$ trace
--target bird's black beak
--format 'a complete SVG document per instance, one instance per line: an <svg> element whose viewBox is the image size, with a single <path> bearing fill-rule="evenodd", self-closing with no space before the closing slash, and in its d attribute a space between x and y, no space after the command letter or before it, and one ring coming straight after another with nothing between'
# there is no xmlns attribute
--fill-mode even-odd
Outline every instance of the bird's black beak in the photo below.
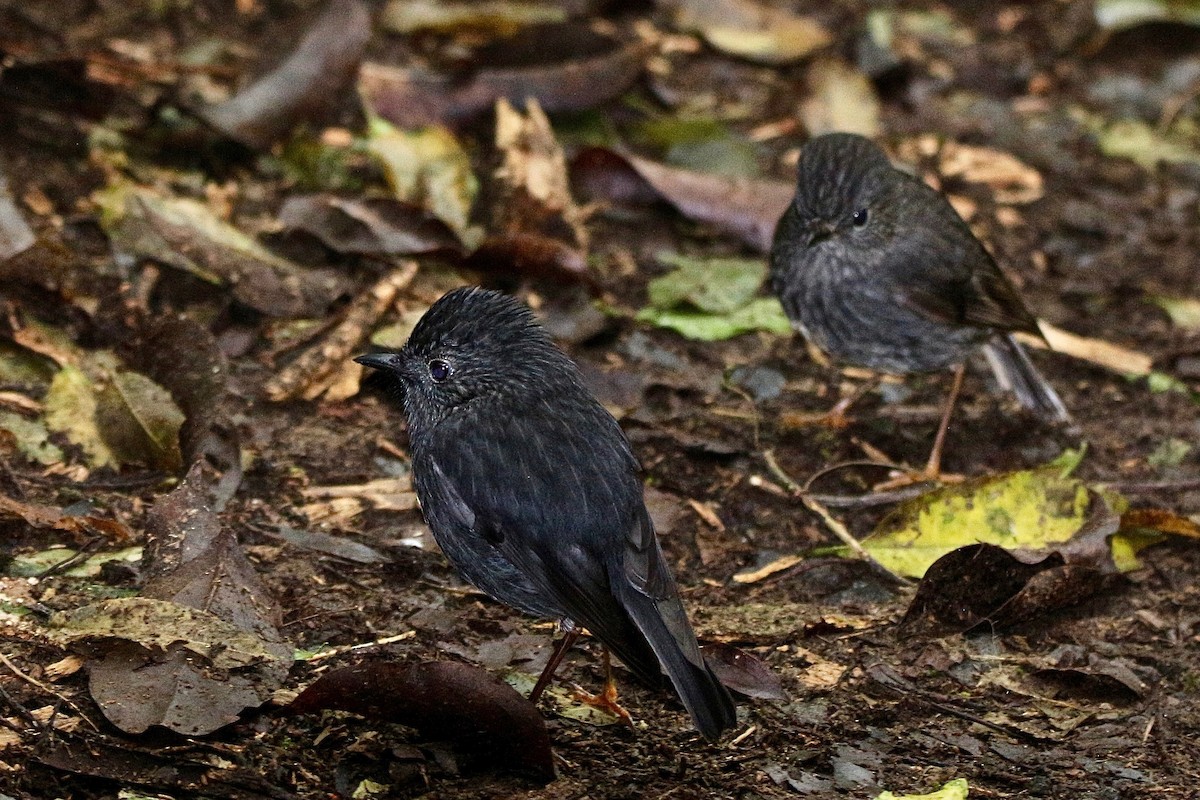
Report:
<svg viewBox="0 0 1200 800"><path fill-rule="evenodd" d="M808 237L807 246L811 247L831 237L836 232L836 224L823 220L815 220L808 225L807 229Z"/></svg>
<svg viewBox="0 0 1200 800"><path fill-rule="evenodd" d="M367 367L394 373L401 373L402 361L397 353L372 353L359 356L353 359L357 363Z"/></svg>

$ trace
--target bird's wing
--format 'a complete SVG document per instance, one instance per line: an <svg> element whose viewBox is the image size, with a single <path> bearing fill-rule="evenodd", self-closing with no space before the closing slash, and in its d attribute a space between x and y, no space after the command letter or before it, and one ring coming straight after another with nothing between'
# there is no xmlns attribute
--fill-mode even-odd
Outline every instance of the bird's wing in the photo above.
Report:
<svg viewBox="0 0 1200 800"><path fill-rule="evenodd" d="M674 591L641 499L636 463L614 421L581 406L586 423L554 414L547 403L485 420L444 421L431 459L449 488L441 493L460 507L456 517L471 521L470 528L491 544L533 584L548 595L574 620L584 625L603 640L623 637L627 623L611 587L613 569L622 569L641 592Z"/></svg>
<svg viewBox="0 0 1200 800"><path fill-rule="evenodd" d="M895 275L897 297L903 304L931 319L943 323L1009 331L1026 331L1040 335L1035 318L1027 309L1016 290L968 226L943 196L921 181L904 175L903 182L911 190L898 193L896 201L907 206L899 216L904 221L903 228L894 231L880 274Z"/></svg>

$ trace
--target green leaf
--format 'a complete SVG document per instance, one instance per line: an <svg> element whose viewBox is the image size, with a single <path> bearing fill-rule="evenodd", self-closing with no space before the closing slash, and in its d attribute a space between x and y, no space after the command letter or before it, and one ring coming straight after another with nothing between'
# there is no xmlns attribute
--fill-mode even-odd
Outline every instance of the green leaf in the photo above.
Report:
<svg viewBox="0 0 1200 800"><path fill-rule="evenodd" d="M62 462L64 455L60 448L48 441L49 431L43 421L27 419L13 412L0 411L0 429L5 430L12 434L16 441L17 447L26 457L45 465L53 464Z"/></svg>
<svg viewBox="0 0 1200 800"><path fill-rule="evenodd" d="M699 258L663 252L657 257L660 262L676 267L674 271L649 282L648 291L650 305L637 313L637 320L673 330L690 339L713 341L726 339L757 329L786 335L792 327L778 301L772 297L755 297L766 275L766 262L760 259L722 258Z"/></svg>
<svg viewBox="0 0 1200 800"><path fill-rule="evenodd" d="M1153 296L1149 299L1162 308L1175 326L1187 330L1193 330L1200 329L1200 300L1192 298L1163 296Z"/></svg>
<svg viewBox="0 0 1200 800"><path fill-rule="evenodd" d="M118 459L101 434L96 416L97 404L97 391L92 381L82 370L69 365L64 367L55 375L45 399L45 421L48 428L64 434L68 440L83 450L91 467L100 467L117 463Z"/></svg>
<svg viewBox="0 0 1200 800"><path fill-rule="evenodd" d="M960 547L978 543L989 543L1009 549L1042 549L1069 540L1083 525L1090 503L1088 488L1082 481L1062 475L1061 467L1051 466L988 477L938 489L902 504L881 521L871 536L862 541L864 548L885 567L898 574L919 577L940 557Z"/></svg>
<svg viewBox="0 0 1200 800"><path fill-rule="evenodd" d="M675 253L660 253L656 259L661 263L674 267L674 271L651 281L648 286L648 296L651 306L661 309L671 308L686 303L702 311L718 313L733 311L746 305L754 297L766 275L766 262L760 259L724 258L698 258Z"/></svg>
<svg viewBox="0 0 1200 800"><path fill-rule="evenodd" d="M969 785L966 779L958 778L945 783L941 788L930 793L917 795L908 794L902 795L896 795L890 791L886 791L876 796L875 800L966 800L969 794Z"/></svg>
<svg viewBox="0 0 1200 800"><path fill-rule="evenodd" d="M1200 3L1175 0L1096 0L1094 7L1095 20L1100 28L1112 31L1125 29L1151 22L1172 22L1200 26Z"/></svg>
<svg viewBox="0 0 1200 800"><path fill-rule="evenodd" d="M704 341L718 341L756 330L761 330L784 335L791 331L791 325L778 301L774 298L755 298L746 306L727 313L712 313L685 309L679 310L648 307L638 312L636 320L673 330L689 339Z"/></svg>
<svg viewBox="0 0 1200 800"><path fill-rule="evenodd" d="M469 229L469 216L479 185L467 154L453 133L442 126L431 126L415 131L404 131L377 117L372 117L368 124L367 149L381 164L394 194L399 199L421 205L448 225L466 243L477 235Z"/></svg>

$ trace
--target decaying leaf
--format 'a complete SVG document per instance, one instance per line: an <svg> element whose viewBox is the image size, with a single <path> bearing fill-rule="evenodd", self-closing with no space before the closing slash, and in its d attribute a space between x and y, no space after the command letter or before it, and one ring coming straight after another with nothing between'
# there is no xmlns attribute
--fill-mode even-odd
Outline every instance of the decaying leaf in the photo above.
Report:
<svg viewBox="0 0 1200 800"><path fill-rule="evenodd" d="M479 186L467 154L453 133L441 125L430 125L419 130L401 130L375 116L368 123L367 149L383 166L389 184L397 199L415 204L424 208L451 228L464 244L471 244L478 235L469 228L469 217Z"/></svg>
<svg viewBox="0 0 1200 800"><path fill-rule="evenodd" d="M37 577L67 561L76 559L80 552L70 548L55 548L36 553L16 556L7 567L7 574L18 577ZM61 570L55 569L56 574L72 578L85 578L100 576L104 564L115 561L134 563L141 559L144 549L138 545L115 551L98 553L78 561L74 566Z"/></svg>
<svg viewBox="0 0 1200 800"><path fill-rule="evenodd" d="M49 441L50 432L42 420L36 419L29 419L19 414L8 411L0 411L0 431L6 432L12 436L18 450L29 459L45 465L63 462L64 455L61 449Z"/></svg>
<svg viewBox="0 0 1200 800"><path fill-rule="evenodd" d="M1183 297L1153 296L1151 300L1165 311L1174 326L1187 330L1193 330L1200 329L1200 299Z"/></svg>
<svg viewBox="0 0 1200 800"><path fill-rule="evenodd" d="M1196 26L1200 26L1200 8L1193 3L1170 0L1097 0L1094 5L1094 14L1097 25L1106 30L1115 31L1155 22L1171 22Z"/></svg>
<svg viewBox="0 0 1200 800"><path fill-rule="evenodd" d="M83 449L91 466L100 467L119 463L118 457L112 450L101 433L97 416L97 400L95 388L90 378L82 370L72 366L64 366L55 376L46 397L46 424L51 430L63 433L69 441Z"/></svg>
<svg viewBox="0 0 1200 800"><path fill-rule="evenodd" d="M465 29L476 29L492 35L510 35L525 26L537 23L562 22L567 18L565 9L553 5L523 2L501 2L497 0L483 0L479 2L438 2L434 0L391 0L385 7L379 19L380 24L386 29L399 34L404 34L427 30L449 32Z"/></svg>
<svg viewBox="0 0 1200 800"><path fill-rule="evenodd" d="M966 800L969 794L969 787L967 779L959 778L945 783L941 788L929 793L921 794L912 794L896 795L888 790L876 796L875 800Z"/></svg>
<svg viewBox="0 0 1200 800"><path fill-rule="evenodd" d="M810 137L832 132L856 133L869 138L875 138L881 134L880 103L873 85L866 75L844 60L835 58L819 58L808 67L807 80L809 93L800 106L800 116Z"/></svg>
<svg viewBox="0 0 1200 800"><path fill-rule="evenodd" d="M339 93L353 78L371 33L371 16L368 7L359 0L332 0L287 59L276 68L219 105L204 110L200 113L209 123L230 137L254 149L263 149L289 132L298 123L309 120L326 111L338 97Z"/></svg>
<svg viewBox="0 0 1200 800"><path fill-rule="evenodd" d="M309 271L269 251L252 238L219 218L207 205L186 197L165 197L147 188L116 182L96 197L102 209L101 220L115 250L128 259L150 259L187 272L202 280L219 285L227 285L239 301L263 313L276 316L303 316L321 312L338 291L336 282L318 272Z"/></svg>
<svg viewBox="0 0 1200 800"><path fill-rule="evenodd" d="M24 218L9 189L7 176L0 170L0 264L27 250L35 244L36 236Z"/></svg>
<svg viewBox="0 0 1200 800"><path fill-rule="evenodd" d="M237 719L242 710L263 704L283 682L292 663L292 649L282 641L277 628L279 611L241 549L233 532L222 526L212 510L208 487L214 484L202 464L196 464L180 487L157 501L149 514L144 569L149 576L141 597L99 603L64 614L58 622L71 641L87 643L93 656L89 665L89 688L108 719L126 732L139 733L156 724L187 735L204 735Z"/></svg>
<svg viewBox="0 0 1200 800"><path fill-rule="evenodd" d="M151 466L168 471L176 471L183 465L179 441L179 433L185 418L168 392L146 376L127 371L115 371L100 388L96 408L96 421L102 436L121 463L147 462Z"/></svg>
<svg viewBox="0 0 1200 800"><path fill-rule="evenodd" d="M489 276L563 284L583 284L597 294L601 285L591 273L585 255L577 248L561 240L536 233L512 233L499 236L489 236L464 260L462 266Z"/></svg>
<svg viewBox="0 0 1200 800"><path fill-rule="evenodd" d="M536 25L525 28L517 35L523 40L522 60L513 59L513 66L503 66L498 57L509 45L502 39L478 57L484 66L466 78L436 73L417 68L398 68L366 61L360 70L359 89L373 112L404 129L434 124L452 124L475 118L489 111L500 97L518 103L532 97L548 112L575 111L590 108L621 95L641 74L650 48L642 41L624 43L568 22L562 25ZM540 50L541 60L531 60Z"/></svg>
<svg viewBox="0 0 1200 800"><path fill-rule="evenodd" d="M1044 197L1044 181L1040 172L1008 153L990 148L963 144L956 142L945 142L939 150L939 171L945 176L973 183L985 184L991 189L996 202L1007 204L1028 204Z"/></svg>
<svg viewBox="0 0 1200 800"><path fill-rule="evenodd" d="M212 490L215 507L219 512L234 495L242 479L241 449L237 426L233 423L226 381L230 368L208 328L183 315L163 315L142 324L138 332L141 345L135 359L136 365L169 391L173 401L178 403L186 418L179 432L179 447L184 463L190 465L200 461L221 474Z"/></svg>
<svg viewBox="0 0 1200 800"><path fill-rule="evenodd" d="M133 642L151 651L165 651L173 645L180 645L189 652L201 657L216 670L234 670L274 660L279 657L258 636L218 617L210 612L167 601L144 597L110 599L59 614L52 618L50 626L65 644L92 644L113 639Z"/></svg>
<svg viewBox="0 0 1200 800"><path fill-rule="evenodd" d="M267 397L275 403L300 398L311 400L324 394L331 399L343 399L358 392L357 380L331 396L330 392L336 386L342 386L338 380L343 371L350 371L355 376L361 375L363 369L349 360L383 315L392 305L401 291L410 284L417 272L417 262L411 260L385 276L358 298L346 311L341 322L322 340L305 351L267 383L265 390Z"/></svg>
<svg viewBox="0 0 1200 800"><path fill-rule="evenodd" d="M718 642L702 642L700 646L705 662L724 686L744 696L757 699L781 701L788 699L780 677L761 660L753 654L729 644Z"/></svg>
<svg viewBox="0 0 1200 800"><path fill-rule="evenodd" d="M676 24L682 28L698 31L713 46L727 53L767 64L785 64L799 60L834 41L832 35L817 22L780 7L752 0L681 0L677 7Z"/></svg>
<svg viewBox="0 0 1200 800"><path fill-rule="evenodd" d="M506 234L536 232L560 238L587 254L590 235L585 225L586 215L572 197L564 153L544 112L535 99L526 100L526 114L520 114L507 100L499 99L496 105L495 145L502 157L502 162L495 172L504 196L498 200L493 215L495 227Z"/></svg>
<svg viewBox="0 0 1200 800"><path fill-rule="evenodd" d="M1100 366L1122 375L1145 376L1151 373L1154 359L1148 354L1104 340L1080 336L1058 328L1040 318L1037 323L1045 339L1024 333L1016 334L1022 343L1035 348L1053 350Z"/></svg>
<svg viewBox="0 0 1200 800"><path fill-rule="evenodd" d="M124 544L134 540L133 532L120 520L103 518L91 515L81 516L73 516L65 514L57 508L27 503L0 494L0 518L19 519L27 525L40 530L58 530L82 536L101 536L115 543Z"/></svg>
<svg viewBox="0 0 1200 800"><path fill-rule="evenodd" d="M326 195L291 196L280 209L279 221L290 229L304 231L316 237L327 247L341 253L381 257L460 252L459 239L445 222L415 204L382 197L357 199Z"/></svg>
<svg viewBox="0 0 1200 800"><path fill-rule="evenodd" d="M962 546L982 542L1012 549L1042 550L1067 541L1078 532L1086 518L1091 501L1087 487L1080 480L1064 475L1059 467L1051 466L982 478L940 488L902 504L881 521L872 534L862 542L865 549L885 567L896 574L919 577L940 557Z"/></svg>
<svg viewBox="0 0 1200 800"><path fill-rule="evenodd" d="M337 709L355 712L375 721L400 724L415 728L428 737L449 740L489 767L527 774L545 783L555 778L549 735L536 708L504 682L477 667L455 662L424 662L408 664L374 660L326 673L302 692L289 707L295 713L309 713L325 709Z"/></svg>
<svg viewBox="0 0 1200 800"><path fill-rule="evenodd" d="M587 148L579 153L572 162L572 172L585 181L588 187L604 196L609 190L617 193L611 198L618 202L631 198L657 197L671 204L684 216L728 232L760 252L769 252L777 222L793 198L794 186L787 182L722 176L674 168L638 157L621 155L603 148Z"/></svg>
<svg viewBox="0 0 1200 800"><path fill-rule="evenodd" d="M754 330L762 330L782 334L790 332L791 326L776 298L755 296L765 276L766 264L763 260L726 258L704 259L670 254L660 255L659 259L676 267L674 271L651 281L648 287L650 305L638 312L636 319L674 330L688 338L711 341L723 339Z"/></svg>

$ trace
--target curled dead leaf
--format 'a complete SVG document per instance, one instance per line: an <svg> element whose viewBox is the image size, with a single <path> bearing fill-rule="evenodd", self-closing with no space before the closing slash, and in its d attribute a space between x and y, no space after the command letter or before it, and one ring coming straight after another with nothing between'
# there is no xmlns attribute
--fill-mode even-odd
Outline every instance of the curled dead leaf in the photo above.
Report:
<svg viewBox="0 0 1200 800"><path fill-rule="evenodd" d="M401 127L410 128L433 124L462 122L486 114L500 97L516 102L535 97L547 112L580 110L593 107L622 94L641 74L649 48L642 42L623 43L603 36L602 49L596 46L598 34L570 23L563 26L530 26L521 35L541 43L544 56L568 55L560 62L532 62L508 67L500 66L492 53L479 57L484 66L465 80L421 69L398 68L370 62L362 64L358 87L374 113ZM581 37L590 43L571 51L571 42ZM504 40L496 43L495 50L504 50Z"/></svg>
<svg viewBox="0 0 1200 800"><path fill-rule="evenodd" d="M549 735L537 709L507 684L480 668L457 662L422 662L409 665L375 659L326 673L303 691L289 707L294 713L309 713L324 709L336 709L354 712L376 721L412 726L430 737L452 741L482 762L497 769L521 772L547 783L555 778Z"/></svg>
<svg viewBox="0 0 1200 800"><path fill-rule="evenodd" d="M358 0L332 0L287 59L276 68L219 105L204 110L200 113L210 124L232 138L254 149L263 149L289 132L297 123L308 120L327 110L354 75L371 32L371 15L366 5Z"/></svg>

